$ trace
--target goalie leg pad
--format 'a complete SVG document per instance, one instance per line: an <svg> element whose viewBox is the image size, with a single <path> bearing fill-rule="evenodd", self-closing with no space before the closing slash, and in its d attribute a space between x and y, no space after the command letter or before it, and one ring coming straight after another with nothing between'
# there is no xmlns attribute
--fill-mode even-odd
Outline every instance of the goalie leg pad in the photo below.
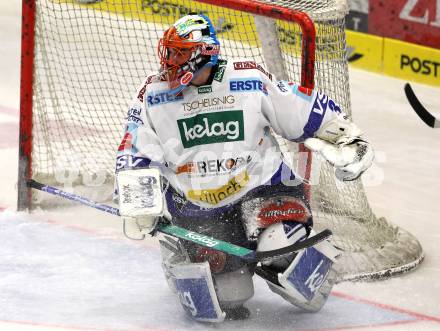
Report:
<svg viewBox="0 0 440 331"><path fill-rule="evenodd" d="M330 242L324 241L316 245L303 250L283 259L278 259L264 263L261 267L257 267L256 273L266 279L271 290L296 306L308 312L314 312L320 310L324 304L336 279L336 274L332 267L339 253ZM272 225L262 233L258 246L259 250L266 250L272 246L282 243L286 245L302 240L308 236L303 225L295 222L289 222L289 226L284 222ZM310 230L310 235L314 235L314 231Z"/></svg>
<svg viewBox="0 0 440 331"><path fill-rule="evenodd" d="M172 292L177 293L175 282L175 278L172 277L172 268L179 264L186 264L190 263L188 255L186 251L182 246L179 240L169 236L163 236L163 239L159 240L162 259L162 268L168 285Z"/></svg>
<svg viewBox="0 0 440 331"><path fill-rule="evenodd" d="M293 305L305 312L311 313L318 312L324 305L336 281L337 275L334 269L330 269L327 277L320 287L316 292L312 300L308 301L301 297L293 295L291 291L281 286L278 281L272 282L266 279L266 281L271 291L279 295L284 299L289 302Z"/></svg>
<svg viewBox="0 0 440 331"><path fill-rule="evenodd" d="M216 296L221 308L228 309L234 309L242 306L242 304L253 296L254 290L252 276L248 266L245 265L240 268L226 272L212 274ZM168 236L164 236L164 240L160 240L160 245L162 257L162 267L167 281L170 288L174 293L178 293L176 271L180 269L182 265L188 265L192 264L185 248L181 245L180 241ZM209 263L207 260L205 263Z"/></svg>
<svg viewBox="0 0 440 331"><path fill-rule="evenodd" d="M209 322L222 322L225 317L225 313L221 310L214 286L208 262L199 263L177 264L169 269L172 278L175 285L175 288L181 304L190 317L198 321Z"/></svg>
<svg viewBox="0 0 440 331"><path fill-rule="evenodd" d="M289 266L282 274L278 274L278 282L286 291L293 298L300 302L304 302L311 303L317 295L320 299L326 299L329 293L318 295L322 287L328 278L337 254L337 252L329 242L325 241L313 247L308 248L300 252L295 258ZM318 300L321 303L312 310L319 310L326 301ZM331 290L331 288L326 290Z"/></svg>

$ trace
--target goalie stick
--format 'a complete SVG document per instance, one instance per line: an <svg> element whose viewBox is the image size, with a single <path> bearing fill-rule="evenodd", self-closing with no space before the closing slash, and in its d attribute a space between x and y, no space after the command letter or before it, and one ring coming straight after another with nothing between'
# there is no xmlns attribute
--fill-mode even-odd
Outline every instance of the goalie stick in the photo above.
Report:
<svg viewBox="0 0 440 331"><path fill-rule="evenodd" d="M424 123L433 128L439 128L440 126L440 121L437 119L431 114L429 112L420 102L414 92L410 84L406 83L404 87L404 90L407 98L410 104L416 113L422 120Z"/></svg>
<svg viewBox="0 0 440 331"><path fill-rule="evenodd" d="M319 233L300 242L295 243L289 246L274 250L259 252L249 249L224 241L212 237L188 230L182 227L164 223L157 223L156 231L192 242L202 246L221 251L241 258L250 262L255 262L264 260L270 258L281 256L313 246L320 242L329 238L333 234L330 230L326 229ZM117 208L96 202L84 197L58 189L54 187L40 183L34 180L27 181L27 186L51 194L59 196L114 215L120 216L119 211Z"/></svg>

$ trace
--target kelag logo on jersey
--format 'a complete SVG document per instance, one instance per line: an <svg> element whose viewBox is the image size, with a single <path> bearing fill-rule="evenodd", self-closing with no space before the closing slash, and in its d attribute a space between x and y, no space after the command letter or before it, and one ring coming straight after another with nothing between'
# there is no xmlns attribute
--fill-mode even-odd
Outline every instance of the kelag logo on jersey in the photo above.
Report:
<svg viewBox="0 0 440 331"><path fill-rule="evenodd" d="M194 146L208 144L224 142L240 141L244 140L244 129L243 112L241 111L232 111L218 112L206 114L201 114L185 119L181 119L177 121L181 139L184 148L189 148Z"/></svg>
<svg viewBox="0 0 440 331"><path fill-rule="evenodd" d="M235 92L246 92L261 91L265 94L267 94L267 90L265 84L260 80L256 78L243 78L245 79L240 79L230 80L229 83L230 87L230 91Z"/></svg>
<svg viewBox="0 0 440 331"><path fill-rule="evenodd" d="M178 101L183 99L183 95L181 94L176 95L172 93L171 93L167 90L168 91L164 91L152 92L148 93L146 100L147 105L151 107L156 105L169 103L172 102Z"/></svg>
<svg viewBox="0 0 440 331"><path fill-rule="evenodd" d="M200 94L211 93L212 91L212 86L208 85L209 86L202 86L198 87L198 94Z"/></svg>

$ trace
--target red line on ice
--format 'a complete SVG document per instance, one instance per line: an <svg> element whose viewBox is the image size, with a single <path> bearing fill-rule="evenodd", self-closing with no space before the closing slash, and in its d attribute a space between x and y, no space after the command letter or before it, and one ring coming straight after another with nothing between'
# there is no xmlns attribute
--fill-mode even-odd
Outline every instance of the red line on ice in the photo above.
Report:
<svg viewBox="0 0 440 331"><path fill-rule="evenodd" d="M421 320L415 319L414 320L398 321L383 323L364 325L354 325L346 326L331 328L323 328L303 330L297 330L300 331L338 331L354 329L367 329L383 327L390 326L404 325L414 323L421 322Z"/></svg>
<svg viewBox="0 0 440 331"><path fill-rule="evenodd" d="M386 304L376 302L368 299L358 298L345 293L337 292L332 291L331 295L345 299L364 303L379 307L384 309L393 311L409 315L414 317L420 320L429 321L433 322L440 323L440 318L426 315L418 313L405 309L396 307Z"/></svg>

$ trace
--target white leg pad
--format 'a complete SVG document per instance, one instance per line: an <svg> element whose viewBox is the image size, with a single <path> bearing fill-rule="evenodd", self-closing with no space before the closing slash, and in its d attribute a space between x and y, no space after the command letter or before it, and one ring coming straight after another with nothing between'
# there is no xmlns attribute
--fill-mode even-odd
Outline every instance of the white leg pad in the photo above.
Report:
<svg viewBox="0 0 440 331"><path fill-rule="evenodd" d="M303 311L311 313L319 311L324 305L327 299L336 280L336 273L333 269L329 272L328 276L311 301L307 301L300 297L296 297L292 295L290 291L282 287L272 283L270 281L266 281L270 289L275 293L279 295L287 301Z"/></svg>
<svg viewBox="0 0 440 331"><path fill-rule="evenodd" d="M336 279L336 274L332 267L339 253L327 240L314 246L301 251L297 255L284 272L278 274L279 286L268 281L270 289L296 306L306 311L313 312L320 310L326 301Z"/></svg>
<svg viewBox="0 0 440 331"><path fill-rule="evenodd" d="M169 268L170 275L174 283L180 301L185 311L195 320L207 322L222 322L225 317L225 313L221 310L214 286L208 262L201 263L177 264Z"/></svg>
<svg viewBox="0 0 440 331"><path fill-rule="evenodd" d="M179 264L186 264L190 263L189 258L179 242L179 241L174 238L167 236L163 236L164 240L159 240L162 259L162 268L168 285L172 292L177 293L175 286L175 281L170 270L174 267Z"/></svg>

